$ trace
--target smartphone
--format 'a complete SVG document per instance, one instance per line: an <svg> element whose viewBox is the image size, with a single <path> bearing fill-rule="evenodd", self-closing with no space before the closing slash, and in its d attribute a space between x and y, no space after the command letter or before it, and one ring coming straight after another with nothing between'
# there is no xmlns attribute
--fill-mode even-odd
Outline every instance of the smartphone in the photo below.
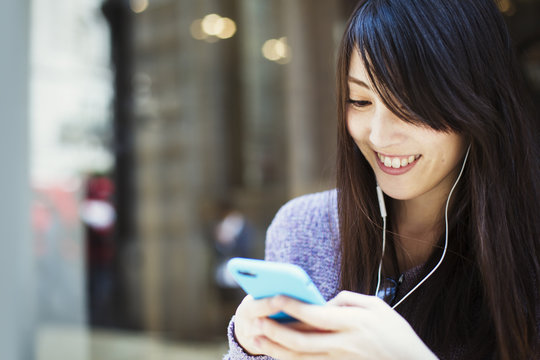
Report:
<svg viewBox="0 0 540 360"><path fill-rule="evenodd" d="M257 299L279 295L285 295L307 303L319 305L324 305L326 301L306 272L300 267L294 264L273 262L255 259L239 258L233 258L228 261L227 268L233 277L243 290ZM286 314L281 312L276 314L271 315L270 318L280 322L289 322L297 320Z"/></svg>

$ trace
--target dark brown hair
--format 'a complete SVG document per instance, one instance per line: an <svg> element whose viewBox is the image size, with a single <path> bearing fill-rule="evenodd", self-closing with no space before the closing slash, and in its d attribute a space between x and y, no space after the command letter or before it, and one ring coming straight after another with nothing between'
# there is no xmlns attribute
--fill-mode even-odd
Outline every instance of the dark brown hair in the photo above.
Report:
<svg viewBox="0 0 540 360"><path fill-rule="evenodd" d="M415 330L434 351L447 349L452 345L446 340L458 338L476 349L475 359L491 355L501 359L532 359L538 333L536 321L537 314L540 242L540 213L538 120L525 104L528 100L519 68L504 21L492 0L366 0L359 3L348 23L339 49L338 72L338 143L337 180L341 246L341 288L371 294L375 291L377 270L381 256L381 221L376 197L374 173L348 133L346 122L349 66L352 53L358 51L377 92L387 107L404 121L418 123L439 131L449 131L461 134L471 146L469 159L449 213L449 249L447 257L431 278L397 308L405 317L412 306L422 309L422 315L409 320ZM390 231L392 229L392 202L387 198ZM441 255L437 249L428 261L428 266ZM422 287L430 287L429 296L423 296Z"/></svg>

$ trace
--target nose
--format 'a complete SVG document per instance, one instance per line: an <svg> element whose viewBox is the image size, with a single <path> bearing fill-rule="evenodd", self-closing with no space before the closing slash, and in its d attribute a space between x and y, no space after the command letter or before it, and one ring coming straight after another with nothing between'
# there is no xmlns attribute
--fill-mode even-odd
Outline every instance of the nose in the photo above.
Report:
<svg viewBox="0 0 540 360"><path fill-rule="evenodd" d="M384 106L379 106L371 119L371 125L369 137L369 141L378 149L383 149L402 142L403 136L400 131L400 124L403 122L397 116Z"/></svg>

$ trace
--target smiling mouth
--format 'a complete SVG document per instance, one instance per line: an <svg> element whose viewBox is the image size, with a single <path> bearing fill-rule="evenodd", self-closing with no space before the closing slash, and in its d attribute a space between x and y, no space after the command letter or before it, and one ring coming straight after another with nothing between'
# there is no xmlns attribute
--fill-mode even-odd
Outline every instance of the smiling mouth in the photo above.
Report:
<svg viewBox="0 0 540 360"><path fill-rule="evenodd" d="M381 154L376 152L376 156L378 157L380 165L386 168L391 169L398 169L407 167L415 162L419 159L421 155L395 156L389 156Z"/></svg>

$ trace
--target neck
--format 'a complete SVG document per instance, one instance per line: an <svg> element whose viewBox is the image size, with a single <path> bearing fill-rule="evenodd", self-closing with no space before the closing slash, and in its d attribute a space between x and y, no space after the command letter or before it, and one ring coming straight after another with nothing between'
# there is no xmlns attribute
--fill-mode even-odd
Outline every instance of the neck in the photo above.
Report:
<svg viewBox="0 0 540 360"><path fill-rule="evenodd" d="M408 200L394 200L396 228L394 229L397 235L395 239L396 254L400 270L402 272L409 269L426 262L433 251L444 228L443 217L446 200L446 196L423 196L425 197Z"/></svg>
<svg viewBox="0 0 540 360"><path fill-rule="evenodd" d="M394 239L396 255L400 273L426 262L437 245L438 240L444 230L444 213L449 194L453 187L460 171L460 167L456 167L453 172L453 176L447 176L444 182L446 184L440 183L438 189L434 189L420 196L406 200L393 200L395 228L394 226L395 237ZM470 145L466 152L467 157Z"/></svg>

